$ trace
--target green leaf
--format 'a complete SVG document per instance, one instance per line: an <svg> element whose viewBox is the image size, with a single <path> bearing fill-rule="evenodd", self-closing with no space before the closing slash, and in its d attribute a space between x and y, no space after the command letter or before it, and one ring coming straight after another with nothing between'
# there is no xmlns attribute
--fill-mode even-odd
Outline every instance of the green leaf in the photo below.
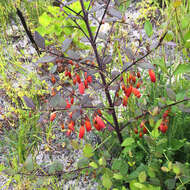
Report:
<svg viewBox="0 0 190 190"><path fill-rule="evenodd" d="M132 145L135 141L134 140L132 137L129 137L125 139L121 145L121 146L125 146L124 147Z"/></svg>
<svg viewBox="0 0 190 190"><path fill-rule="evenodd" d="M174 180L176 179L168 179L164 182L167 187L168 190L171 190L175 188L176 181Z"/></svg>
<svg viewBox="0 0 190 190"><path fill-rule="evenodd" d="M112 181L111 181L109 176L105 174L104 174L102 178L102 183L105 188L110 189L112 185Z"/></svg>
<svg viewBox="0 0 190 190"><path fill-rule="evenodd" d="M76 150L80 149L79 148L79 145L77 141L76 140L72 140L71 143L72 147Z"/></svg>
<svg viewBox="0 0 190 190"><path fill-rule="evenodd" d="M147 176L145 171L141 171L143 172L140 172L139 177L138 175L139 182L143 183L147 180L146 179Z"/></svg>
<svg viewBox="0 0 190 190"><path fill-rule="evenodd" d="M168 31L164 39L164 40L168 41L172 41L174 37L174 33L172 31Z"/></svg>
<svg viewBox="0 0 190 190"><path fill-rule="evenodd" d="M51 22L52 18L49 16L48 15L45 11L39 18L39 22L42 26L47 27Z"/></svg>
<svg viewBox="0 0 190 190"><path fill-rule="evenodd" d="M104 157L103 157L98 160L100 161L98 161L100 166L106 166L106 161Z"/></svg>
<svg viewBox="0 0 190 190"><path fill-rule="evenodd" d="M158 127L159 127L162 121L162 119L158 120L154 128L151 133L151 135L153 138L157 138L159 135Z"/></svg>
<svg viewBox="0 0 190 190"><path fill-rule="evenodd" d="M90 162L90 164L89 165L95 169L99 168L98 167L98 165L94 162Z"/></svg>
<svg viewBox="0 0 190 190"><path fill-rule="evenodd" d="M83 155L88 158L92 157L94 155L92 146L90 144L86 144L84 147L83 151Z"/></svg>
<svg viewBox="0 0 190 190"><path fill-rule="evenodd" d="M152 37L151 36L153 33L152 26L151 22L147 20L144 25L144 27L145 31L148 36L148 37Z"/></svg>
<svg viewBox="0 0 190 190"><path fill-rule="evenodd" d="M87 167L89 165L89 161L88 158L84 158L80 159L77 163L78 167L80 168Z"/></svg>
<svg viewBox="0 0 190 190"><path fill-rule="evenodd" d="M186 63L188 64L182 64L178 65L178 66L174 72L174 75L183 74L189 72L190 72L190 63Z"/></svg>
<svg viewBox="0 0 190 190"><path fill-rule="evenodd" d="M59 161L54 161L49 167L49 171L48 169L49 174L53 174L57 172L61 172L63 170L63 166L61 162Z"/></svg>
<svg viewBox="0 0 190 190"><path fill-rule="evenodd" d="M123 176L119 173L114 173L113 178L117 179L118 180L122 180L123 178Z"/></svg>

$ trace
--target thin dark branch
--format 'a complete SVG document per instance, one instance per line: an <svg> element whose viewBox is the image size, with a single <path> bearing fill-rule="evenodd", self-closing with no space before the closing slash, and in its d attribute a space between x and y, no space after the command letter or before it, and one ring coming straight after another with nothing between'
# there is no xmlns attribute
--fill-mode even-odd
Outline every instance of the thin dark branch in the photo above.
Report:
<svg viewBox="0 0 190 190"><path fill-rule="evenodd" d="M112 34L115 22L113 22L108 35L108 39L107 40L104 48L103 51L102 57L104 58L105 57L105 53L108 46L109 41L110 43L111 34Z"/></svg>
<svg viewBox="0 0 190 190"><path fill-rule="evenodd" d="M166 31L163 36L160 38L159 42L155 48L146 53L146 54L135 61L121 72L107 84L108 87L118 78L125 72L130 68L136 64L140 61L142 60L158 48L161 44L167 33Z"/></svg>
<svg viewBox="0 0 190 190"><path fill-rule="evenodd" d="M17 12L16 12L19 17L22 24L25 30L25 31L31 42L34 46L35 49L38 54L39 58L41 53L34 39L30 30L29 30L24 17L21 11L17 8L16 7Z"/></svg>
<svg viewBox="0 0 190 190"><path fill-rule="evenodd" d="M124 123L122 127L121 125L121 130L120 128L121 131L126 127L133 122L138 120L139 119L143 117L145 117L145 116L150 114L151 113L147 110L148 111L143 111L145 112L131 119L125 124ZM170 104L169 104L165 106L159 108L159 113L160 111L165 109L176 105L186 101L190 101L190 98L188 98L183 100Z"/></svg>
<svg viewBox="0 0 190 190"><path fill-rule="evenodd" d="M56 0L59 4L66 8L78 16L80 16L82 18L83 18L82 15L79 14L81 13L78 13L66 5L62 2L58 0Z"/></svg>
<svg viewBox="0 0 190 190"><path fill-rule="evenodd" d="M101 19L99 23L98 30L97 28L96 34L94 38L94 44L96 41L97 37L99 33L100 28L102 24L104 18L107 12L110 2L110 0L108 0L108 3L107 1L106 7L103 14Z"/></svg>

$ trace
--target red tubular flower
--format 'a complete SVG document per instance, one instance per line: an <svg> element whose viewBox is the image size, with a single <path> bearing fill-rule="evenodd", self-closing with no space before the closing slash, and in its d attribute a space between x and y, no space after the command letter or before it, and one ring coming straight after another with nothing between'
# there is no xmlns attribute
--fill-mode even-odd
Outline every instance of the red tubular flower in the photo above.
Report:
<svg viewBox="0 0 190 190"><path fill-rule="evenodd" d="M56 119L56 112L52 113L50 116L50 120L51 122L54 121L55 117Z"/></svg>
<svg viewBox="0 0 190 190"><path fill-rule="evenodd" d="M83 83L81 82L79 85L79 90L80 94L84 94L85 87Z"/></svg>
<svg viewBox="0 0 190 190"><path fill-rule="evenodd" d="M71 107L71 105L67 99L66 102L67 104L65 108L68 109L72 108Z"/></svg>
<svg viewBox="0 0 190 190"><path fill-rule="evenodd" d="M101 118L101 117L97 115L94 119L93 121L94 123L95 128L99 131L100 130L105 128L105 124Z"/></svg>
<svg viewBox="0 0 190 190"><path fill-rule="evenodd" d="M91 131L91 124L89 120L88 119L85 121L85 125L87 132Z"/></svg>
<svg viewBox="0 0 190 190"><path fill-rule="evenodd" d="M159 127L159 129L162 133L166 133L168 129L168 126L166 124L162 123L161 123Z"/></svg>
<svg viewBox="0 0 190 190"><path fill-rule="evenodd" d="M73 80L73 84L76 85L76 81L77 82L75 78Z"/></svg>
<svg viewBox="0 0 190 190"><path fill-rule="evenodd" d="M138 134L138 129L136 128L134 128L134 133L137 134Z"/></svg>
<svg viewBox="0 0 190 190"><path fill-rule="evenodd" d="M141 77L140 72L137 72L137 77L140 78Z"/></svg>
<svg viewBox="0 0 190 190"><path fill-rule="evenodd" d="M86 78L84 81L84 85L87 90L88 88L88 82Z"/></svg>
<svg viewBox="0 0 190 190"><path fill-rule="evenodd" d="M81 80L79 75L77 73L76 75L76 79L79 84L81 83Z"/></svg>
<svg viewBox="0 0 190 190"><path fill-rule="evenodd" d="M66 133L67 136L70 136L72 131L69 129L68 129Z"/></svg>
<svg viewBox="0 0 190 190"><path fill-rule="evenodd" d="M127 106L128 98L129 97L125 96L123 98L123 106Z"/></svg>
<svg viewBox="0 0 190 190"><path fill-rule="evenodd" d="M71 120L68 126L68 128L72 131L74 131L74 125L75 125L74 121Z"/></svg>
<svg viewBox="0 0 190 190"><path fill-rule="evenodd" d="M51 77L51 81L54 85L56 81L56 80L54 75L52 75Z"/></svg>
<svg viewBox="0 0 190 190"><path fill-rule="evenodd" d="M141 94L139 90L133 87L132 86L132 91L134 95L138 98L142 97L141 96Z"/></svg>
<svg viewBox="0 0 190 190"><path fill-rule="evenodd" d="M92 76L89 75L87 78L88 83L91 83L92 81Z"/></svg>
<svg viewBox="0 0 190 190"><path fill-rule="evenodd" d="M155 83L156 81L156 77L154 71L151 69L149 69L149 75L152 82Z"/></svg>
<svg viewBox="0 0 190 190"><path fill-rule="evenodd" d="M133 87L131 86L125 89L125 94L127 97L131 97L130 96L132 92Z"/></svg>
<svg viewBox="0 0 190 190"><path fill-rule="evenodd" d="M82 125L79 130L79 137L80 139L83 138L83 137L85 133L85 127Z"/></svg>
<svg viewBox="0 0 190 190"><path fill-rule="evenodd" d="M148 133L148 131L146 127L143 128L143 133L146 134Z"/></svg>
<svg viewBox="0 0 190 190"><path fill-rule="evenodd" d="M137 89L140 88L141 84L141 82L138 82L136 86Z"/></svg>
<svg viewBox="0 0 190 190"><path fill-rule="evenodd" d="M71 97L70 101L72 105L74 102L74 97Z"/></svg>

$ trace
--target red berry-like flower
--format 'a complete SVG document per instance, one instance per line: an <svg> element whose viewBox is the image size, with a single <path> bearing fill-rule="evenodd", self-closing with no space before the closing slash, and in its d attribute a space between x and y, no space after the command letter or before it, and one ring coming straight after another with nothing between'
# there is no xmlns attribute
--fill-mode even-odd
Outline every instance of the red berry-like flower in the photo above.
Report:
<svg viewBox="0 0 190 190"><path fill-rule="evenodd" d="M91 124L89 120L88 119L85 121L85 125L87 132L91 131Z"/></svg>
<svg viewBox="0 0 190 190"><path fill-rule="evenodd" d="M152 82L155 83L156 81L156 77L154 71L151 69L149 69L149 75Z"/></svg>
<svg viewBox="0 0 190 190"><path fill-rule="evenodd" d="M73 61L71 60L69 60L68 63L72 65L73 65Z"/></svg>
<svg viewBox="0 0 190 190"><path fill-rule="evenodd" d="M131 97L130 96L132 92L133 87L131 86L126 89L125 90L125 94L127 97Z"/></svg>
<svg viewBox="0 0 190 190"><path fill-rule="evenodd" d="M142 139L143 134L141 131L139 134L140 139L141 137Z"/></svg>
<svg viewBox="0 0 190 190"><path fill-rule="evenodd" d="M92 76L89 75L87 78L88 83L91 83L92 81Z"/></svg>
<svg viewBox="0 0 190 190"><path fill-rule="evenodd" d="M101 118L101 117L97 115L94 119L93 121L94 123L95 128L99 131L100 130L105 128L105 124Z"/></svg>
<svg viewBox="0 0 190 190"><path fill-rule="evenodd" d="M162 133L166 133L168 129L168 126L166 124L162 123L161 124L159 127L159 129Z"/></svg>
<svg viewBox="0 0 190 190"><path fill-rule="evenodd" d="M136 86L137 89L140 88L141 84L141 82L138 82Z"/></svg>
<svg viewBox="0 0 190 190"><path fill-rule="evenodd" d="M123 106L127 106L128 98L129 97L125 96L123 98Z"/></svg>
<svg viewBox="0 0 190 190"><path fill-rule="evenodd" d="M70 136L72 131L69 129L68 129L66 133L67 136Z"/></svg>
<svg viewBox="0 0 190 190"><path fill-rule="evenodd" d="M143 133L146 134L148 133L148 131L146 127L143 127Z"/></svg>
<svg viewBox="0 0 190 190"><path fill-rule="evenodd" d="M53 112L50 116L50 120L51 122L55 120L54 119L56 118L56 112Z"/></svg>
<svg viewBox="0 0 190 190"><path fill-rule="evenodd" d="M70 101L72 105L74 102L74 97L71 97Z"/></svg>
<svg viewBox="0 0 190 190"><path fill-rule="evenodd" d="M102 113L100 109L98 109L97 112L99 116L102 116Z"/></svg>
<svg viewBox="0 0 190 190"><path fill-rule="evenodd" d="M71 107L71 105L67 99L66 102L67 104L65 108L68 109L72 108Z"/></svg>
<svg viewBox="0 0 190 190"><path fill-rule="evenodd" d="M53 74L51 77L51 81L54 85L56 81L56 80Z"/></svg>
<svg viewBox="0 0 190 190"><path fill-rule="evenodd" d="M141 94L139 90L133 87L132 86L132 91L134 95L138 98L142 97L141 96Z"/></svg>
<svg viewBox="0 0 190 190"><path fill-rule="evenodd" d="M137 77L140 78L141 77L140 72L137 72Z"/></svg>
<svg viewBox="0 0 190 190"><path fill-rule="evenodd" d="M88 82L86 78L84 81L84 85L87 90L88 88Z"/></svg>
<svg viewBox="0 0 190 190"><path fill-rule="evenodd" d="M68 126L68 128L72 131L74 131L74 125L75 125L74 121L71 120Z"/></svg>
<svg viewBox="0 0 190 190"><path fill-rule="evenodd" d="M75 78L73 80L73 84L76 85L76 81L77 82Z"/></svg>
<svg viewBox="0 0 190 190"><path fill-rule="evenodd" d="M80 94L84 94L85 88L84 84L81 82L79 85L79 90Z"/></svg>
<svg viewBox="0 0 190 190"><path fill-rule="evenodd" d="M80 139L83 138L83 137L85 133L85 127L82 125L79 130L79 137Z"/></svg>
<svg viewBox="0 0 190 190"><path fill-rule="evenodd" d="M138 129L136 128L134 128L134 133L137 134L138 134Z"/></svg>
<svg viewBox="0 0 190 190"><path fill-rule="evenodd" d="M77 73L76 75L76 79L79 84L81 83L81 80L79 75Z"/></svg>

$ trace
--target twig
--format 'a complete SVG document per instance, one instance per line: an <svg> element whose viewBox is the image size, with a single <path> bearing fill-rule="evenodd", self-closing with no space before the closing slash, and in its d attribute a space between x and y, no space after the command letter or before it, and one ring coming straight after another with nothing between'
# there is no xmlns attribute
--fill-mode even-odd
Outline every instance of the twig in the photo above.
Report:
<svg viewBox="0 0 190 190"><path fill-rule="evenodd" d="M22 24L25 30L25 31L31 42L34 46L35 49L38 54L39 58L41 53L33 37L31 32L28 28L24 17L21 11L17 8L16 7L17 12L16 12L19 17Z"/></svg>
<svg viewBox="0 0 190 190"><path fill-rule="evenodd" d="M121 131L130 124L135 121L136 121L141 118L147 116L145 115L149 115L151 113L147 110L145 111L144 112L144 113L135 117L131 119L125 124L122 126L121 127ZM169 104L160 108L159 112L162 110L167 108L181 103L186 101L190 101L190 98L188 98L183 100L170 104Z"/></svg>
<svg viewBox="0 0 190 190"><path fill-rule="evenodd" d="M101 19L99 23L98 30L97 28L96 34L94 38L94 41L93 42L95 43L98 35L99 33L100 28L102 24L102 22L107 12L108 6L109 8L110 0L108 0L103 14Z"/></svg>
<svg viewBox="0 0 190 190"><path fill-rule="evenodd" d="M108 83L107 86L108 87L119 77L130 68L136 64L140 61L142 60L150 54L160 46L167 33L166 31L163 36L160 38L159 42L156 47L148 52L143 56L135 61L130 65L126 68L119 73L121 74L119 74Z"/></svg>

